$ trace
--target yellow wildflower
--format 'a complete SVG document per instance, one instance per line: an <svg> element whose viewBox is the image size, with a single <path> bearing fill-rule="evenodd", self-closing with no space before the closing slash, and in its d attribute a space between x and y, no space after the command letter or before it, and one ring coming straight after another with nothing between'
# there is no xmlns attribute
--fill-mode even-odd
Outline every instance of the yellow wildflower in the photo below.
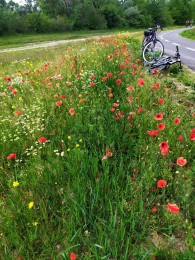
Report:
<svg viewBox="0 0 195 260"><path fill-rule="evenodd" d="M14 181L13 183L13 187L18 187L19 186L19 182L18 181Z"/></svg>
<svg viewBox="0 0 195 260"><path fill-rule="evenodd" d="M30 209L34 206L34 202L30 202L28 205L29 209Z"/></svg>
<svg viewBox="0 0 195 260"><path fill-rule="evenodd" d="M39 223L35 221L33 222L32 223L33 226L37 226L38 224Z"/></svg>

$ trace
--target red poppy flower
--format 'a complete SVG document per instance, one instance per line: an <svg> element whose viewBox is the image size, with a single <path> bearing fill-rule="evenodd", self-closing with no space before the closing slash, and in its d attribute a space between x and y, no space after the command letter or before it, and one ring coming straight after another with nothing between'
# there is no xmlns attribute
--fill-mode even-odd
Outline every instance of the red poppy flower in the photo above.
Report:
<svg viewBox="0 0 195 260"><path fill-rule="evenodd" d="M71 116L75 115L76 112L75 111L72 107L71 109L70 107L69 112Z"/></svg>
<svg viewBox="0 0 195 260"><path fill-rule="evenodd" d="M128 87L127 88L128 91L133 91L134 89L134 87L132 86L130 86Z"/></svg>
<svg viewBox="0 0 195 260"><path fill-rule="evenodd" d="M77 255L73 252L71 252L70 256L70 260L76 260L77 259Z"/></svg>
<svg viewBox="0 0 195 260"><path fill-rule="evenodd" d="M19 110L16 110L14 113L16 116L21 115L23 112Z"/></svg>
<svg viewBox="0 0 195 260"><path fill-rule="evenodd" d="M148 134L151 136L158 136L158 130L152 130L148 131Z"/></svg>
<svg viewBox="0 0 195 260"><path fill-rule="evenodd" d="M195 128L191 130L190 133L190 140L195 140Z"/></svg>
<svg viewBox="0 0 195 260"><path fill-rule="evenodd" d="M117 103L113 103L113 107L115 107L115 108L119 106L119 104Z"/></svg>
<svg viewBox="0 0 195 260"><path fill-rule="evenodd" d="M120 64L120 69L123 69L124 68L124 64Z"/></svg>
<svg viewBox="0 0 195 260"><path fill-rule="evenodd" d="M109 93L108 97L111 98L113 98L113 94L111 93Z"/></svg>
<svg viewBox="0 0 195 260"><path fill-rule="evenodd" d="M93 79L95 78L95 75L91 75L90 78Z"/></svg>
<svg viewBox="0 0 195 260"><path fill-rule="evenodd" d="M159 97L158 102L159 104L163 104L164 102L164 100L160 98Z"/></svg>
<svg viewBox="0 0 195 260"><path fill-rule="evenodd" d="M159 180L157 183L157 187L159 188L163 188L166 187L167 183L165 180Z"/></svg>
<svg viewBox="0 0 195 260"><path fill-rule="evenodd" d="M137 81L139 86L143 86L144 84L144 80L141 78L140 77Z"/></svg>
<svg viewBox="0 0 195 260"><path fill-rule="evenodd" d="M161 155L164 156L169 152L168 148L164 148L166 149L161 149Z"/></svg>
<svg viewBox="0 0 195 260"><path fill-rule="evenodd" d="M127 100L130 102L134 101L133 100L133 98L131 97L127 97Z"/></svg>
<svg viewBox="0 0 195 260"><path fill-rule="evenodd" d="M176 205L178 204L170 204L170 203L166 206L167 210L169 210L171 213L176 214L180 211L178 210L180 210L178 206Z"/></svg>
<svg viewBox="0 0 195 260"><path fill-rule="evenodd" d="M156 206L155 205L152 209L152 212L156 213L158 210Z"/></svg>
<svg viewBox="0 0 195 260"><path fill-rule="evenodd" d="M163 114L161 113L159 113L155 115L154 118L156 120L162 120L163 118Z"/></svg>
<svg viewBox="0 0 195 260"><path fill-rule="evenodd" d="M90 86L92 87L96 84L94 82L90 82Z"/></svg>
<svg viewBox="0 0 195 260"><path fill-rule="evenodd" d="M117 85L120 85L122 83L121 79L117 79L116 82Z"/></svg>
<svg viewBox="0 0 195 260"><path fill-rule="evenodd" d="M153 72L153 74L157 74L159 71L156 69L154 69Z"/></svg>
<svg viewBox="0 0 195 260"><path fill-rule="evenodd" d="M58 101L54 104L57 106L61 106L62 104L62 100Z"/></svg>
<svg viewBox="0 0 195 260"><path fill-rule="evenodd" d="M134 115L137 114L133 111L129 112L130 115Z"/></svg>
<svg viewBox="0 0 195 260"><path fill-rule="evenodd" d="M111 157L113 155L112 152L111 152L109 147L106 147L106 156Z"/></svg>
<svg viewBox="0 0 195 260"><path fill-rule="evenodd" d="M166 141L162 141L164 142L161 142L159 146L161 150L164 149L168 149L169 147L168 143Z"/></svg>
<svg viewBox="0 0 195 260"><path fill-rule="evenodd" d="M6 77L2 79L5 81L10 82L11 82L11 78Z"/></svg>
<svg viewBox="0 0 195 260"><path fill-rule="evenodd" d="M122 70L118 75L120 76L125 74L124 70L123 72Z"/></svg>
<svg viewBox="0 0 195 260"><path fill-rule="evenodd" d="M17 154L14 153L10 154L8 157L7 155L7 160L9 160L16 159L16 155Z"/></svg>
<svg viewBox="0 0 195 260"><path fill-rule="evenodd" d="M156 89L156 86L152 86L151 89L154 90Z"/></svg>
<svg viewBox="0 0 195 260"><path fill-rule="evenodd" d="M142 107L139 107L137 111L139 113L141 113L143 109Z"/></svg>
<svg viewBox="0 0 195 260"><path fill-rule="evenodd" d="M39 138L38 141L40 143L46 143L48 140L43 136Z"/></svg>
<svg viewBox="0 0 195 260"><path fill-rule="evenodd" d="M179 124L181 120L179 118L175 118L174 121L175 124Z"/></svg>
<svg viewBox="0 0 195 260"><path fill-rule="evenodd" d="M182 157L179 157L176 162L178 164L176 165L182 166L186 165L187 161L187 160Z"/></svg>
<svg viewBox="0 0 195 260"><path fill-rule="evenodd" d="M110 72L108 72L106 73L107 77L112 77L112 73Z"/></svg>
<svg viewBox="0 0 195 260"><path fill-rule="evenodd" d="M161 123L157 125L158 129L160 130L164 130L165 128L165 124Z"/></svg>
<svg viewBox="0 0 195 260"><path fill-rule="evenodd" d="M16 89L14 89L10 92L14 95L17 93Z"/></svg>
<svg viewBox="0 0 195 260"><path fill-rule="evenodd" d="M121 118L125 117L124 116L124 115L120 110L117 114L117 116L119 116Z"/></svg>
<svg viewBox="0 0 195 260"><path fill-rule="evenodd" d="M102 77L102 81L105 82L107 79L107 77Z"/></svg>
<svg viewBox="0 0 195 260"><path fill-rule="evenodd" d="M178 140L183 141L184 137L181 135L179 135L178 138Z"/></svg>

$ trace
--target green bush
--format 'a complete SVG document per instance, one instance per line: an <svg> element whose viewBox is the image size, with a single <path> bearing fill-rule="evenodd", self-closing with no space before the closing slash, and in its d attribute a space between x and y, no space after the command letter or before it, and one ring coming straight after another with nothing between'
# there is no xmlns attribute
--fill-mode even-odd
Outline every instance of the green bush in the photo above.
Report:
<svg viewBox="0 0 195 260"><path fill-rule="evenodd" d="M46 32L50 31L51 26L49 18L44 14L42 13L33 12L26 15L26 23L28 24L28 28L29 32L38 32L38 33L42 32Z"/></svg>

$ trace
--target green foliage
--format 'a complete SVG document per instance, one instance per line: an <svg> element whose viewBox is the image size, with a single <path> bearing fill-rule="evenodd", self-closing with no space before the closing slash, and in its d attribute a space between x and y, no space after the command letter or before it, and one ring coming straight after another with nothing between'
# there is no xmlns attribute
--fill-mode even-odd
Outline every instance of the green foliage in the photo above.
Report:
<svg viewBox="0 0 195 260"><path fill-rule="evenodd" d="M38 13L34 12L32 13L28 13L26 17L26 21L28 25L29 31L32 32L37 32L39 33L44 32L48 32L48 30L50 27L50 21L48 17L44 14L42 13Z"/></svg>
<svg viewBox="0 0 195 260"><path fill-rule="evenodd" d="M94 8L93 4L91 2L85 1L86 2L82 3L76 7L73 16L74 14L74 29L105 29L107 26L105 18L101 14L98 10Z"/></svg>
<svg viewBox="0 0 195 260"><path fill-rule="evenodd" d="M100 8L100 11L102 15L104 15L105 18L107 22L107 26L109 29L117 27L121 28L120 27L120 15L119 11L118 6L111 3L110 4L104 5Z"/></svg>
<svg viewBox="0 0 195 260"><path fill-rule="evenodd" d="M195 0L179 0L179 2L175 0L166 1L164 0L146 0L125 0L121 1L117 0L83 0L72 0L74 1L66 0L47 1L45 0L26 0L24 5L20 5L11 0L7 3L3 0L0 1L0 26L0 34L26 33L30 31L40 33L44 31L46 32L67 31L75 29L106 29L134 27L139 28L150 27L154 27L156 22L158 22L164 27L175 25L184 25L186 19L195 19ZM28 15L33 13L33 16Z"/></svg>
<svg viewBox="0 0 195 260"><path fill-rule="evenodd" d="M185 21L188 19L192 19L192 12L193 14L195 10L191 10L190 5L190 3L193 1L181 0L171 0L168 2L168 6L171 11L172 17L173 19L175 24L180 25L185 25Z"/></svg>

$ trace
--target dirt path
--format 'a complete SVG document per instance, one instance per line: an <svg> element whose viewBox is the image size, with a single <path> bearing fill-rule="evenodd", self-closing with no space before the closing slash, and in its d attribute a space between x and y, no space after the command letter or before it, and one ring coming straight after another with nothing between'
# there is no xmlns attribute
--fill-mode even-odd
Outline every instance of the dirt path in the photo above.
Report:
<svg viewBox="0 0 195 260"><path fill-rule="evenodd" d="M75 42L82 42L92 39L100 39L102 37L108 37L115 36L114 33L113 35L109 35L95 36L78 39L66 40L51 41L38 43L31 43L26 45L22 47L11 48L7 49L0 50L0 53L19 51L27 50L31 49L40 48L44 48L51 47L59 45L64 44ZM123 33L126 34L130 34L128 33Z"/></svg>

